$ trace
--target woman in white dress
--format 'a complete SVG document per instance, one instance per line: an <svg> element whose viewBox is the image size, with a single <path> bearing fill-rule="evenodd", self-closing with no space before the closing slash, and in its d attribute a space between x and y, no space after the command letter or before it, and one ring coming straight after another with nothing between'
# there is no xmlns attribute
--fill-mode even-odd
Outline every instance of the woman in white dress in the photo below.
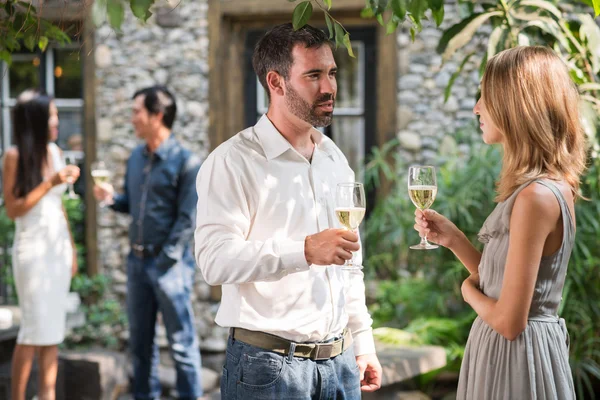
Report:
<svg viewBox="0 0 600 400"><path fill-rule="evenodd" d="M62 201L62 196L67 182L72 182L79 177L79 169L75 166L65 166L59 148L53 143L58 137L58 111L50 96L29 89L20 95L13 112L13 133L16 146L6 152L3 169L4 195L7 215L17 223L13 249L13 269L21 313L21 324L12 361L12 400L25 400L25 392L35 354L38 354L39 375L38 400L54 400L58 361L58 346L63 340L65 331L66 301L72 275L77 271L76 253Z"/></svg>

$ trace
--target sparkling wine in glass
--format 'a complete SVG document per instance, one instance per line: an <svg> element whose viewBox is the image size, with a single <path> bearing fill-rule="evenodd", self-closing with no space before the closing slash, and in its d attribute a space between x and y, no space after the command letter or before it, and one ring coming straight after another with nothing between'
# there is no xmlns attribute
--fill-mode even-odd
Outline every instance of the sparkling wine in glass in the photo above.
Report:
<svg viewBox="0 0 600 400"><path fill-rule="evenodd" d="M75 180L70 171L68 171L67 174L67 183L68 187L67 196L68 199L78 199L79 197L74 191L74 187L73 185L75 181ZM64 161L65 165L77 165L77 161L75 156L65 154L64 157Z"/></svg>
<svg viewBox="0 0 600 400"><path fill-rule="evenodd" d="M335 211L340 224L349 230L353 231L357 230L365 215L366 207L366 199L363 184L356 182L350 182L348 183L341 183L337 185L336 200L336 206ZM362 269L362 265L356 263L353 251L353 258L346 261L342 268L344 270L358 270Z"/></svg>
<svg viewBox="0 0 600 400"><path fill-rule="evenodd" d="M103 161L97 161L92 164L91 175L96 185L102 188L110 189L110 179L112 175L108 169ZM113 204L112 200L105 200L99 202L99 206L102 207Z"/></svg>
<svg viewBox="0 0 600 400"><path fill-rule="evenodd" d="M422 211L428 209L434 202L437 192L437 185L435 169L433 166L414 166L409 168L408 177L408 188L409 196L414 205ZM426 235L421 238L421 242L417 245L410 246L411 249L425 250L438 248L439 246L428 242Z"/></svg>

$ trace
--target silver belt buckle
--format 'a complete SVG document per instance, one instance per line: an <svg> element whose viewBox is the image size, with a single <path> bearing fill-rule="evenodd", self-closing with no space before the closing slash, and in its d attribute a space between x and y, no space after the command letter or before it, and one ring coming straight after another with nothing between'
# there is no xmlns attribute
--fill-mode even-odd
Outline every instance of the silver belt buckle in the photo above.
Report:
<svg viewBox="0 0 600 400"><path fill-rule="evenodd" d="M315 356L313 360L317 361L330 359L333 351L333 343L326 343L324 344L317 344L316 347Z"/></svg>
<svg viewBox="0 0 600 400"><path fill-rule="evenodd" d="M143 258L144 246L142 245L136 244L132 244L131 247L133 251L134 254L139 258Z"/></svg>

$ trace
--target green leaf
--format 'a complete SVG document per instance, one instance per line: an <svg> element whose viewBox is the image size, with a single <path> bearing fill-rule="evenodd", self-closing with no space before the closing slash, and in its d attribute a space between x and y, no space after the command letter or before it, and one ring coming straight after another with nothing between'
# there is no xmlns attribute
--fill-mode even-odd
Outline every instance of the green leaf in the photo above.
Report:
<svg viewBox="0 0 600 400"><path fill-rule="evenodd" d="M593 7L594 11L594 17L598 17L600 14L600 0L592 0Z"/></svg>
<svg viewBox="0 0 600 400"><path fill-rule="evenodd" d="M566 50L570 50L570 43L568 39L564 34L563 31L555 20L551 18L547 17L541 17L537 20L531 21L524 25L523 29L531 27L536 27L546 33L554 37Z"/></svg>
<svg viewBox="0 0 600 400"><path fill-rule="evenodd" d="M326 5L328 10L330 10L332 5L332 0L323 0L324 4ZM292 0L294 1L296 0Z"/></svg>
<svg viewBox="0 0 600 400"><path fill-rule="evenodd" d="M398 20L397 18L393 18L389 20L386 26L386 34L391 34L395 32L398 26Z"/></svg>
<svg viewBox="0 0 600 400"><path fill-rule="evenodd" d="M313 8L311 1L303 1L296 6L293 12L292 21L294 30L297 30L303 27L307 23L310 18L312 14Z"/></svg>
<svg viewBox="0 0 600 400"><path fill-rule="evenodd" d="M49 42L48 37L44 36L39 37L38 46L42 52L47 48L48 42Z"/></svg>
<svg viewBox="0 0 600 400"><path fill-rule="evenodd" d="M151 15L150 8L153 4L155 0L130 0L130 6L131 10L135 17L145 22L146 22Z"/></svg>
<svg viewBox="0 0 600 400"><path fill-rule="evenodd" d="M600 29L592 17L587 14L579 14L578 17L582 23L580 27L580 37L587 42L587 47L589 50L593 73L597 75L600 70Z"/></svg>
<svg viewBox="0 0 600 400"><path fill-rule="evenodd" d="M416 31L414 27L411 27L409 31L410 31L411 41L414 42L415 40L416 35Z"/></svg>
<svg viewBox="0 0 600 400"><path fill-rule="evenodd" d="M482 60L480 64L479 70L478 70L480 79L482 77L485 71L486 66L488 59L488 54L486 53L485 52Z"/></svg>
<svg viewBox="0 0 600 400"><path fill-rule="evenodd" d="M503 45L502 39L507 33L506 26L502 25L495 28L490 35L488 42L487 55L488 59L494 56L498 51L498 44Z"/></svg>
<svg viewBox="0 0 600 400"><path fill-rule="evenodd" d="M107 10L109 22L112 28L119 31L121 27L124 20L124 8L121 0L108 0L107 5Z"/></svg>
<svg viewBox="0 0 600 400"><path fill-rule="evenodd" d="M346 33L343 28L341 24L336 21L334 26L335 28L335 35L336 49L340 47L341 46L345 46L344 42L344 38Z"/></svg>
<svg viewBox="0 0 600 400"><path fill-rule="evenodd" d="M455 36L469 23L482 13L476 13L478 14L473 14L453 25L444 31L436 49L439 54L443 53L447 46L449 41Z"/></svg>
<svg viewBox="0 0 600 400"><path fill-rule="evenodd" d="M406 0L392 0L391 5L393 13L400 21L404 21L406 15L407 9L407 7Z"/></svg>
<svg viewBox="0 0 600 400"><path fill-rule="evenodd" d="M11 53L6 50L0 50L0 59L10 66L12 63L12 58Z"/></svg>
<svg viewBox="0 0 600 400"><path fill-rule="evenodd" d="M346 33L343 38L343 43L345 47L346 47L350 56L350 57L355 58L355 56L352 49L352 45L350 40L350 36L349 33Z"/></svg>
<svg viewBox="0 0 600 400"><path fill-rule="evenodd" d="M519 7L531 7L543 9L549 12L559 19L562 19L562 13L555 5L548 1L542 0L524 0L519 3Z"/></svg>
<svg viewBox="0 0 600 400"><path fill-rule="evenodd" d="M442 24L444 18L445 12L445 11L444 7L442 7L438 9L432 9L432 13L435 22L438 27Z"/></svg>
<svg viewBox="0 0 600 400"><path fill-rule="evenodd" d="M520 33L519 33L517 37L517 42L519 46L528 46L530 45L530 41L528 36L524 34Z"/></svg>
<svg viewBox="0 0 600 400"><path fill-rule="evenodd" d="M30 51L33 52L35 48L35 43L36 39L34 33L32 33L34 32L30 33L25 37L24 42L25 47Z"/></svg>
<svg viewBox="0 0 600 400"><path fill-rule="evenodd" d="M360 14L361 18L366 18L364 19L372 18L376 15L375 14L371 8L367 6L366 7L362 9Z"/></svg>
<svg viewBox="0 0 600 400"><path fill-rule="evenodd" d="M464 67L469 60L476 52L472 52L466 56L463 60L459 67L452 75L445 89L444 96L444 103L448 101L449 95L450 97L452 87L455 81L462 71Z"/></svg>
<svg viewBox="0 0 600 400"><path fill-rule="evenodd" d="M585 83L578 86L578 87L581 92L585 91L600 90L600 83Z"/></svg>
<svg viewBox="0 0 600 400"><path fill-rule="evenodd" d="M408 6L408 10L417 26L419 26L422 18L424 17L424 13L426 9L426 1L420 0L410 0Z"/></svg>
<svg viewBox="0 0 600 400"><path fill-rule="evenodd" d="M334 36L334 29L333 24L331 18L328 13L325 13L325 18L327 26L329 33L329 39L332 39Z"/></svg>
<svg viewBox="0 0 600 400"><path fill-rule="evenodd" d="M447 46L442 55L442 60L446 61L451 58L454 53L469 42L472 38L477 30L492 17L504 15L501 11L494 11L479 15L471 21L453 37L449 41Z"/></svg>
<svg viewBox="0 0 600 400"><path fill-rule="evenodd" d="M382 14L378 14L377 13L376 18L378 22L381 26L385 26L385 23L383 19L383 15Z"/></svg>

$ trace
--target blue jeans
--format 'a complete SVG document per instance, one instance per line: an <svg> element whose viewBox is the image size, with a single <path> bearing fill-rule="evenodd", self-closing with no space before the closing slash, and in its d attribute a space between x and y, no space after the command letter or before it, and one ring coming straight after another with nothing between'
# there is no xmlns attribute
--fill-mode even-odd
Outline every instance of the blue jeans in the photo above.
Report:
<svg viewBox="0 0 600 400"><path fill-rule="evenodd" d="M157 266L154 258L139 259L131 253L128 258L127 305L130 333L130 350L133 362L134 377L133 394L136 400L160 398L161 390L158 374L159 351L155 339L157 312L160 311L166 329L170 351L175 363L177 375L176 388L180 399L195 399L202 394L199 344L194 325L194 317L190 298L194 272L194 264L180 261L169 268L162 268Z"/></svg>
<svg viewBox="0 0 600 400"><path fill-rule="evenodd" d="M342 354L334 358L322 361L315 361L290 355L286 356L250 345L233 339L230 334L227 348L226 361L221 378L221 398L225 400L280 399L348 400L357 400L361 398L359 369L351 346ZM295 343L290 346L290 354L294 353Z"/></svg>

